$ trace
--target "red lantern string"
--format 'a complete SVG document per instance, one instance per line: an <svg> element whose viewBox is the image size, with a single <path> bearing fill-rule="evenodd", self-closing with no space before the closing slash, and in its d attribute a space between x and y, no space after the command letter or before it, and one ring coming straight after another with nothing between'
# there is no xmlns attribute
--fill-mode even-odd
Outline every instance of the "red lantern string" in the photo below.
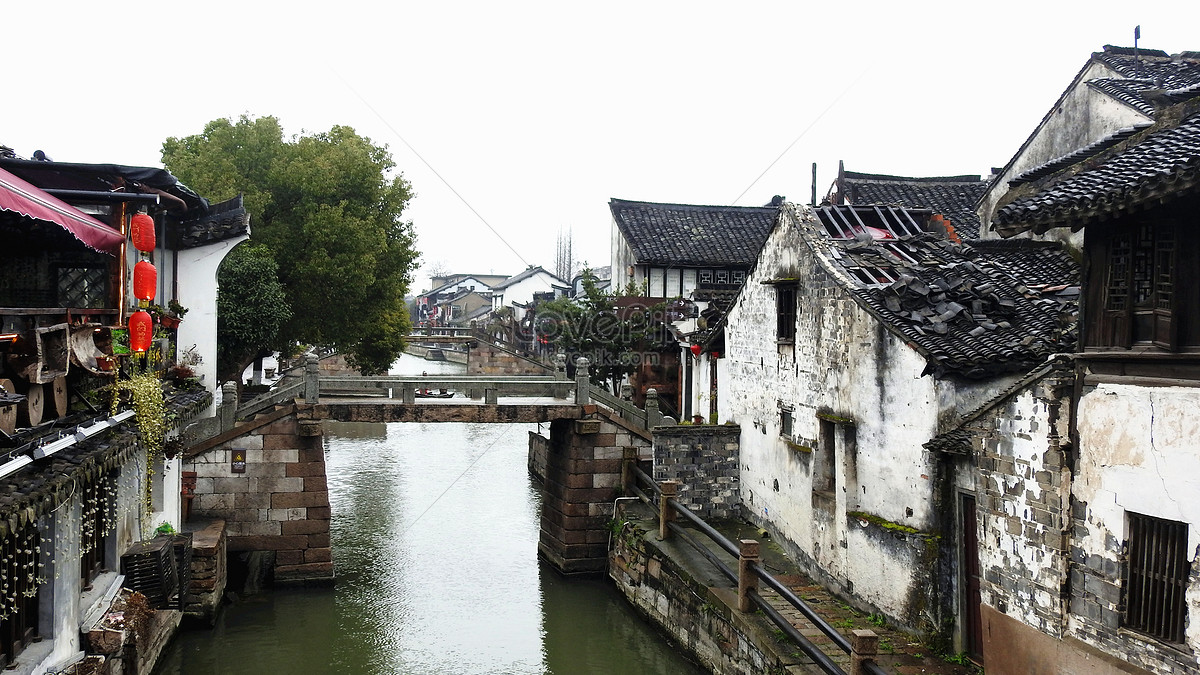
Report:
<svg viewBox="0 0 1200 675"><path fill-rule="evenodd" d="M138 262L134 268L133 280L134 296L139 300L150 301L154 299L156 294L157 278L157 271L154 265L147 261L143 260Z"/></svg>
<svg viewBox="0 0 1200 675"><path fill-rule="evenodd" d="M153 335L153 324L151 316L145 311L137 311L129 317L129 338L131 352L140 354L147 352L150 346Z"/></svg>
<svg viewBox="0 0 1200 675"><path fill-rule="evenodd" d="M133 216L131 220L130 233L132 242L136 249L142 252L147 253L153 251L156 245L156 241L155 224L153 218L147 214L139 213Z"/></svg>
<svg viewBox="0 0 1200 675"><path fill-rule="evenodd" d="M690 350L693 355L698 356L702 350L701 346L697 344L690 345Z"/></svg>

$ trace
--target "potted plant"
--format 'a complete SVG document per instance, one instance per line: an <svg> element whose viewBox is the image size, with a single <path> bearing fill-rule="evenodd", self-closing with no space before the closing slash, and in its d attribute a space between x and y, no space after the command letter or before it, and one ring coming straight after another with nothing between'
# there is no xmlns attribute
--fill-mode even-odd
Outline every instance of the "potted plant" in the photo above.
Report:
<svg viewBox="0 0 1200 675"><path fill-rule="evenodd" d="M167 307L168 313L163 316L163 326L174 329L178 327L183 318L189 310L183 306L175 299L171 299L168 303Z"/></svg>

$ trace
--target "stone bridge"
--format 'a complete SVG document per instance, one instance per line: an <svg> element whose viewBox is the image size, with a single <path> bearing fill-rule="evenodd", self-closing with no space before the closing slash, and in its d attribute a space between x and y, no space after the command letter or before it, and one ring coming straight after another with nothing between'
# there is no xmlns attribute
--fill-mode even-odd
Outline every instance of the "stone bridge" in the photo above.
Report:
<svg viewBox="0 0 1200 675"><path fill-rule="evenodd" d="M320 376L314 357L306 364L305 375L239 408L227 403L207 429L192 430L184 455L185 494L191 484L190 515L226 521L230 552L247 552L273 567L277 583L329 581L334 577L329 536L330 512L323 443L323 421L397 422L548 423L549 439L532 435L529 466L545 483L539 552L564 573L590 573L603 571L607 552L607 525L620 484L624 459L651 460L653 427L663 423L651 394L645 411L589 386L586 359L577 363L578 378L572 382L560 373L551 377L392 376L388 377ZM467 393L466 397L436 398L441 391ZM224 400L234 402L236 393L226 390Z"/></svg>

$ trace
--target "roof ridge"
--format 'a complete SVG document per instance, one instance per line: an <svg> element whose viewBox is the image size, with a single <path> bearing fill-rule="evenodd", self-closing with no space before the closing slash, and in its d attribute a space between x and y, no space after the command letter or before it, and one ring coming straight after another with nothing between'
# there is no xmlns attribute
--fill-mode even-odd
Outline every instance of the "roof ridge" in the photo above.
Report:
<svg viewBox="0 0 1200 675"><path fill-rule="evenodd" d="M876 174L848 171L844 171L844 176L850 179L888 181L893 182L909 182L932 183L941 182L952 183L985 182L980 175L974 175L968 174L948 176L916 177L910 177L882 174Z"/></svg>
<svg viewBox="0 0 1200 675"><path fill-rule="evenodd" d="M614 204L621 204L640 205L660 207L673 207L690 210L701 209L712 210L710 209L765 210L775 211L779 208L775 206L754 206L686 204L653 202L633 200L629 200L612 197L610 199L610 206Z"/></svg>

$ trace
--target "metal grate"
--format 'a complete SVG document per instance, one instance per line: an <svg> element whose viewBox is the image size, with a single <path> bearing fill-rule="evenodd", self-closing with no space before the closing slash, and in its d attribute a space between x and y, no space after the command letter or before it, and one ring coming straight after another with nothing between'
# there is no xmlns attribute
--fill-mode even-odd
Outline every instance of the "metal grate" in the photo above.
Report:
<svg viewBox="0 0 1200 675"><path fill-rule="evenodd" d="M1129 539L1125 542L1126 574L1123 587L1125 627L1165 641L1183 643L1186 612L1185 596L1190 568L1186 551L1188 532L1187 524L1128 512L1129 524Z"/></svg>
<svg viewBox="0 0 1200 675"><path fill-rule="evenodd" d="M107 280L105 268L99 267L60 267L58 271L58 292L59 306L77 308L104 308L107 297Z"/></svg>

